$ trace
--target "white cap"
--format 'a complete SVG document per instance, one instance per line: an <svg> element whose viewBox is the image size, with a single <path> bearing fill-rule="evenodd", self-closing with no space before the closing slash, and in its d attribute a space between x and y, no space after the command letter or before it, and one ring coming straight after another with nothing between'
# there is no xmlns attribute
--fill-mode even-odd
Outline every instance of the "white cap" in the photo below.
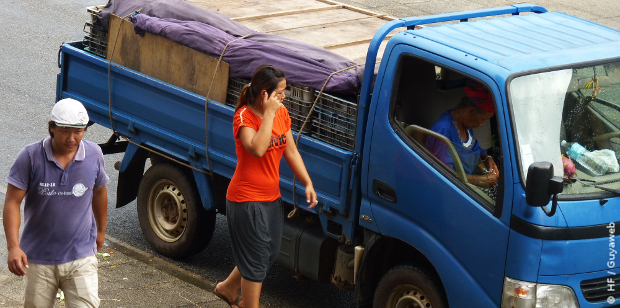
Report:
<svg viewBox="0 0 620 308"><path fill-rule="evenodd" d="M87 112L84 106L78 101L74 99L69 98L65 98L57 102L54 106L51 112L51 121L55 122L56 126L68 127L83 128L87 126L89 119Z"/></svg>

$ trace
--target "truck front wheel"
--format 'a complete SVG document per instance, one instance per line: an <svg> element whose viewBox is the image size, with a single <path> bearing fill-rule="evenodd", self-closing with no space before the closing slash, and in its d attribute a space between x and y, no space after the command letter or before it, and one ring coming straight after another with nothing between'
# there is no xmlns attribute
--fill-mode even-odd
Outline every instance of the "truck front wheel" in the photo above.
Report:
<svg viewBox="0 0 620 308"><path fill-rule="evenodd" d="M156 251L168 257L179 258L193 255L203 250L208 244L214 231L215 221L215 212L207 212L202 205L199 193L191 173L179 166L169 163L154 164L147 170L141 181L137 198L137 209L141 228L147 240Z"/></svg>
<svg viewBox="0 0 620 308"><path fill-rule="evenodd" d="M396 266L387 272L380 281L376 290L373 303L373 308L443 308L448 307L446 306L442 290L430 276L420 269L410 266Z"/></svg>

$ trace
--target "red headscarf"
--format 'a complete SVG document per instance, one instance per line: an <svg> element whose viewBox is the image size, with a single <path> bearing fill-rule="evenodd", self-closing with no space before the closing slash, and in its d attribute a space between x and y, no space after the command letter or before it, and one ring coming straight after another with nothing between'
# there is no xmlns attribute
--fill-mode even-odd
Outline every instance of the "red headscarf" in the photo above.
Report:
<svg viewBox="0 0 620 308"><path fill-rule="evenodd" d="M464 91L465 95L471 99L475 103L477 107L487 112L495 113L495 109L492 96L486 87L481 84L477 82L469 81L466 86Z"/></svg>

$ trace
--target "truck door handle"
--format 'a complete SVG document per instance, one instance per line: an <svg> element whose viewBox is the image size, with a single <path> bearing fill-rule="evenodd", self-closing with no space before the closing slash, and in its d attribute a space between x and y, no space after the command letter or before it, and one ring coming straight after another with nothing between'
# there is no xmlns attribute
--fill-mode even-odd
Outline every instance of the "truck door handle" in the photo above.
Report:
<svg viewBox="0 0 620 308"><path fill-rule="evenodd" d="M397 196L395 191L392 187L385 183L377 179L373 179L373 193L382 198L390 202L395 203L397 202Z"/></svg>

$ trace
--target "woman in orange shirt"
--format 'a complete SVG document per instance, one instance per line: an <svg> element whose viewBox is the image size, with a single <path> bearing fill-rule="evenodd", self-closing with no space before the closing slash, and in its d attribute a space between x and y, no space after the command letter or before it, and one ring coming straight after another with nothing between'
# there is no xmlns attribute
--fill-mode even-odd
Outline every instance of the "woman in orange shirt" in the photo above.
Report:
<svg viewBox="0 0 620 308"><path fill-rule="evenodd" d="M214 293L225 301L232 307L237 307L237 291L241 289L244 308L258 308L262 284L267 272L276 259L279 252L282 232L283 214L282 203L279 186L279 167L282 155L296 176L305 187L305 192L309 208L313 208L317 203L317 197L307 171L295 144L291 130L291 122L287 109L281 105L285 97L286 80L284 72L271 66L261 66L255 72L250 83L242 90L233 121L233 131L238 162L227 192L227 219L234 259L236 266L227 279L216 286Z"/></svg>

